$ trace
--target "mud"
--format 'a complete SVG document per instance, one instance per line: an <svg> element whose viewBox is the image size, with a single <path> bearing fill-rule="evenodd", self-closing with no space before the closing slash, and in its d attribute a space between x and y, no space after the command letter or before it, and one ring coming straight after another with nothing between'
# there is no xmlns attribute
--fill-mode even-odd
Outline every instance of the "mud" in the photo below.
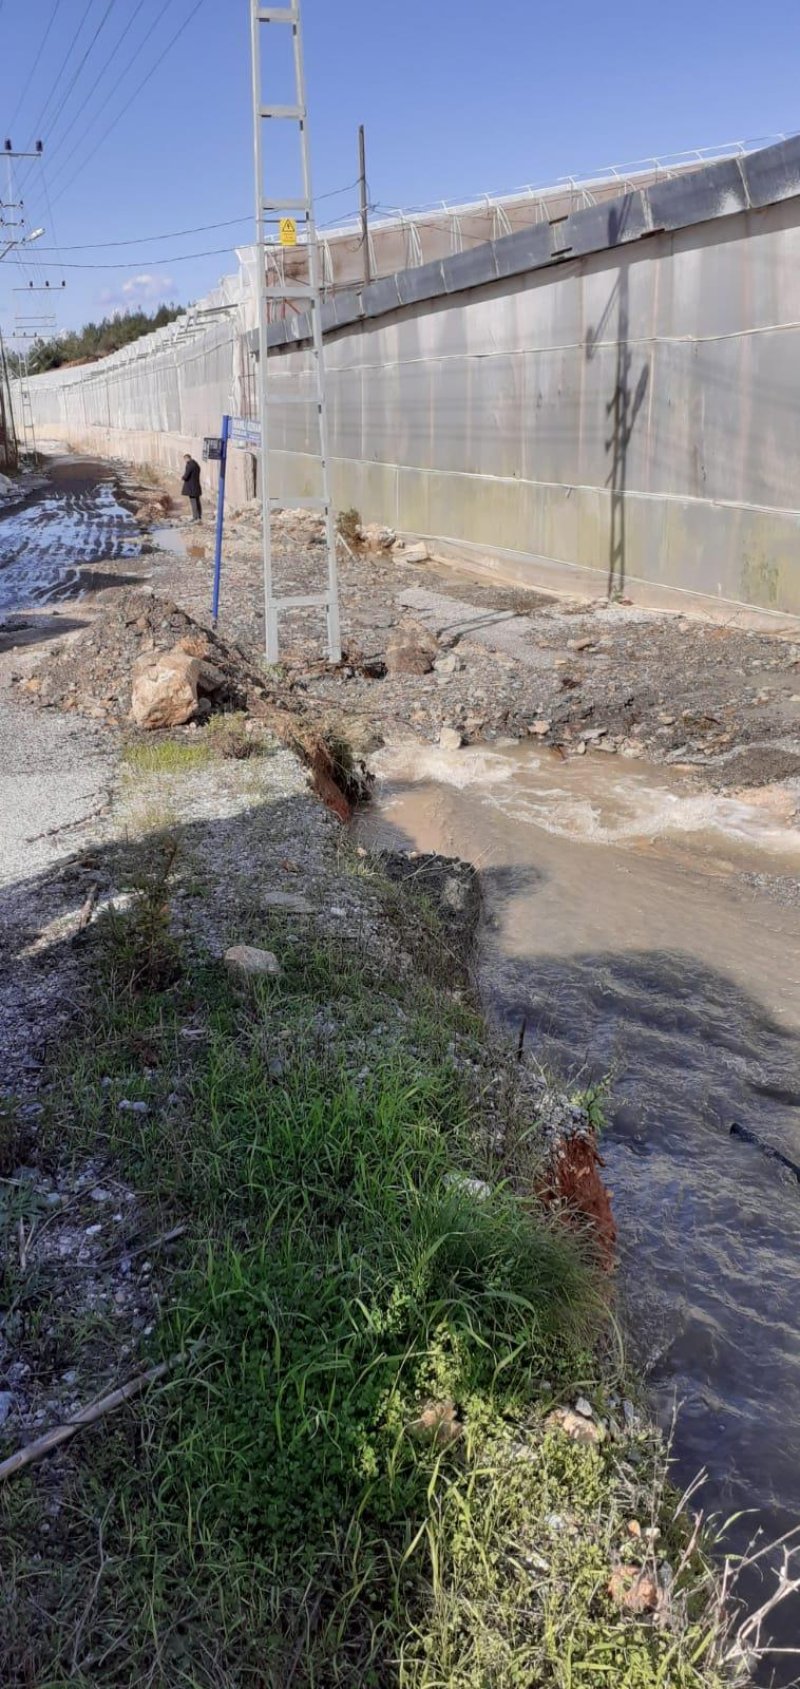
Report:
<svg viewBox="0 0 800 1689"><path fill-rule="evenodd" d="M44 485L38 476L29 491L27 481L20 482L21 499L0 509L0 617L39 606L71 601L119 580L117 573L105 576L93 566L101 562L115 563L138 558L143 542L141 531L126 503L118 472L106 464L73 457L63 457L51 462Z"/></svg>
<svg viewBox="0 0 800 1689"><path fill-rule="evenodd" d="M309 699L336 713L354 745L365 750L408 729L423 741L436 742L443 726L456 728L468 744L533 735L570 757L596 742L605 754L692 766L704 783L722 791L800 778L800 640L788 624L771 635L607 601L570 600L492 587L434 561L414 566L387 552L350 554L342 545L339 556L344 662L334 671L324 661L323 630L313 612L288 612L281 621L281 660L288 673L300 678ZM219 627L249 646L264 639L258 514L249 507L227 518ZM287 591L308 591L319 585L325 568L319 521L303 513L285 513L274 521L275 577ZM203 530L191 556L163 550L151 559L157 575L201 619L209 614L213 541ZM436 631L445 661L427 675L376 677L391 634L410 615Z"/></svg>

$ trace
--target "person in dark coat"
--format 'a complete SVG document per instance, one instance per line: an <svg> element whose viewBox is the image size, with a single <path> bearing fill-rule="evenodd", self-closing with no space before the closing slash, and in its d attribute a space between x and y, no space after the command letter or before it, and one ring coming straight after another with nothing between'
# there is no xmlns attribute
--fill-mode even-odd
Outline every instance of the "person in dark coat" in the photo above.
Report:
<svg viewBox="0 0 800 1689"><path fill-rule="evenodd" d="M182 484L182 496L189 499L193 522L198 523L202 520L200 466L190 455L186 453Z"/></svg>

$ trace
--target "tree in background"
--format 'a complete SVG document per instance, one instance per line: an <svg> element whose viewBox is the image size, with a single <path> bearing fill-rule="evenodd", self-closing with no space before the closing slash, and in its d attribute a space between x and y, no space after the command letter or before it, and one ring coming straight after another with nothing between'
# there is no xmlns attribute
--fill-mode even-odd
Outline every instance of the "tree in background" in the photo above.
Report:
<svg viewBox="0 0 800 1689"><path fill-rule="evenodd" d="M171 303L162 305L151 314L141 309L87 323L81 330L65 332L46 340L40 338L33 342L28 358L28 369L32 375L69 365L96 361L175 320L186 308ZM15 357L14 362L19 369L20 359Z"/></svg>

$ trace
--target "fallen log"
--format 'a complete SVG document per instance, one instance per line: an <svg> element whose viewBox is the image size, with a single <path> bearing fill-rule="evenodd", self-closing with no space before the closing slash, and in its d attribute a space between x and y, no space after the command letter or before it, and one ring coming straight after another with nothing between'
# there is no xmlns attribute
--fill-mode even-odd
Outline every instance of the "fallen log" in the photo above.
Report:
<svg viewBox="0 0 800 1689"><path fill-rule="evenodd" d="M800 1166L794 1162L780 1151L760 1138L757 1134L735 1122L730 1125L730 1135L756 1148L768 1159L775 1160L790 1171L800 1184Z"/></svg>

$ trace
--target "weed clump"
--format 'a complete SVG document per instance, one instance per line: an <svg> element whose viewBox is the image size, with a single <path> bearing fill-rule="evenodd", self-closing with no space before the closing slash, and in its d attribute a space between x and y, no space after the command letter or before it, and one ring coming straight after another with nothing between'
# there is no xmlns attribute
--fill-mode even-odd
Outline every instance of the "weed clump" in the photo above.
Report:
<svg viewBox="0 0 800 1689"><path fill-rule="evenodd" d="M337 520L337 531L345 542L351 546L360 545L362 536L362 527L360 513L355 507L350 507L338 513Z"/></svg>
<svg viewBox="0 0 800 1689"><path fill-rule="evenodd" d="M100 934L104 944L104 970L110 990L125 997L142 993L158 993L173 983L181 971L179 946L172 933L170 892L174 869L179 850L179 838L174 834L168 833L154 840L146 856L137 866L131 878L131 890L126 907L121 910L111 903L99 920Z"/></svg>

